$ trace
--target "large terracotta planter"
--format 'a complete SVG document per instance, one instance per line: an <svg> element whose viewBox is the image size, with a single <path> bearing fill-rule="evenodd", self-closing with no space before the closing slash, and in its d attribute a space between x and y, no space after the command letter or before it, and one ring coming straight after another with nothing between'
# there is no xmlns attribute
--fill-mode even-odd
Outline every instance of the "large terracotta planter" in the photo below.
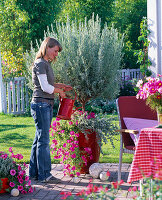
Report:
<svg viewBox="0 0 162 200"><path fill-rule="evenodd" d="M91 148L92 152L92 154L93 158L91 159L86 155L88 154L84 154L86 157L87 161L87 165L84 164L82 168L80 173L83 174L88 174L89 172L89 167L94 163L99 162L100 150L100 148L97 141L99 140L99 138L97 134L95 133L97 132L92 132L92 130L88 130L86 131L91 133L90 134L86 134L86 135L85 137L84 133L79 133L79 138L78 136L79 144L79 148L80 150L84 150L85 147L87 147Z"/></svg>
<svg viewBox="0 0 162 200"><path fill-rule="evenodd" d="M0 181L1 179L0 188L0 193L6 193L6 189L10 188L9 187L9 182L8 178L1 178Z"/></svg>

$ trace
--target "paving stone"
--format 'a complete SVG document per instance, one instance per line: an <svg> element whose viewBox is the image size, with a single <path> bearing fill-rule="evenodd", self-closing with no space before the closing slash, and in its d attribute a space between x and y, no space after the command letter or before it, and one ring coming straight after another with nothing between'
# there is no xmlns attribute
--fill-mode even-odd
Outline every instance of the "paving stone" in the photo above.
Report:
<svg viewBox="0 0 162 200"><path fill-rule="evenodd" d="M86 189L91 179L92 183L98 185L98 186L102 185L102 186L106 185L106 187L111 188L111 182L116 182L117 180L118 163L101 163L101 164L106 172L107 169L110 173L110 178L106 181L101 181L100 179L92 179L92 177L88 174L81 174L79 183L74 183L72 178L68 176L64 176L63 171L63 166L60 164L53 164L52 167L52 172L51 172L53 176L61 180L61 182L56 184L57 183L41 183L37 181L32 181L32 185L35 189L33 193L25 195L21 194L17 197L13 197L9 194L10 193L0 194L0 200L60 200L62 196L60 194L61 191L68 192L72 192L73 196L82 190ZM127 179L129 174L130 166L132 165L128 164L122 164L122 179L124 180L124 184L121 187L121 191L119 191L116 195L116 199L123 200L133 199L133 197L136 193L131 194L133 193L128 192L128 189L132 186L139 186L139 181L135 182L134 181L131 185L127 183ZM79 200L80 198L76 196L74 196L74 200ZM27 170L27 175L28 173L28 168Z"/></svg>

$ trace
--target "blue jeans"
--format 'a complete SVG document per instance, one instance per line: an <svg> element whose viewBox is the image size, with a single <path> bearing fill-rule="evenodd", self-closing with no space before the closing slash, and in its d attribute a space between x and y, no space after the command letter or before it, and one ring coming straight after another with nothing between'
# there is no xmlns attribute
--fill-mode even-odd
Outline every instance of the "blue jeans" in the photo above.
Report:
<svg viewBox="0 0 162 200"><path fill-rule="evenodd" d="M50 153L49 140L50 142L49 136L49 132L51 121L52 121L53 109L51 105L47 103L43 102L33 103L32 101L31 106L31 114L34 119L35 123L36 131L35 136L32 147L30 160L29 169L29 176L32 177L37 177L40 181L45 179L51 175L50 170L51 172L51 160Z"/></svg>

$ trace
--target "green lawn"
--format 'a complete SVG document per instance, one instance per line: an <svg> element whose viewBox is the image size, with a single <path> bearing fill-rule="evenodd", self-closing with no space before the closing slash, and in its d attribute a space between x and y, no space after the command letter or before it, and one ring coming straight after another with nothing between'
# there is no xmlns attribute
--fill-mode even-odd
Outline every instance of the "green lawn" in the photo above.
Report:
<svg viewBox="0 0 162 200"><path fill-rule="evenodd" d="M1 113L0 114L0 151L8 151L9 147L13 147L15 151L15 153L21 153L24 157L23 161L29 163L31 147L35 133L35 127L34 122L32 117L18 116L17 117L10 115L5 115ZM100 156L100 162L111 163L118 163L119 159L119 147L120 143L119 139L119 135L118 134L115 138L114 143L115 147L114 149L110 143L109 143L103 146L103 150L104 154ZM125 154L123 157L123 162L127 163L131 163L132 161L133 155ZM57 161L52 160L53 163Z"/></svg>

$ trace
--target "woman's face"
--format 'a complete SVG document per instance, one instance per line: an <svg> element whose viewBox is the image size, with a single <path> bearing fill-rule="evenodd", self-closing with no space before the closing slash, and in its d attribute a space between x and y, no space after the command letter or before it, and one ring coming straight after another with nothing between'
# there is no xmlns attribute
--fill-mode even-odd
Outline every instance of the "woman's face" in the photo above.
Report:
<svg viewBox="0 0 162 200"><path fill-rule="evenodd" d="M57 46L55 46L51 48L47 47L46 52L45 59L52 61L56 58L57 55L58 57L59 47Z"/></svg>

